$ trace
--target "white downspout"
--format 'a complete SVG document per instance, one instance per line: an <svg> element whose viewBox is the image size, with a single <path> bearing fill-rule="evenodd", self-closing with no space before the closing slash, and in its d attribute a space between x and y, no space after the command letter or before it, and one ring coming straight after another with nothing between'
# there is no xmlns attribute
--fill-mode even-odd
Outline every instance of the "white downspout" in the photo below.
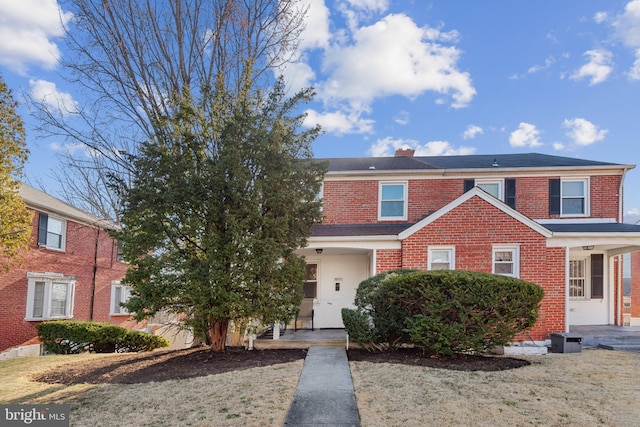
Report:
<svg viewBox="0 0 640 427"><path fill-rule="evenodd" d="M612 322L618 325L624 325L622 320L623 290L622 285L624 281L623 275L622 264L624 262L624 258L621 254L618 258L617 282L615 284L618 290L617 294L618 298L614 301L612 301L612 307L617 307L617 312L618 316L617 322ZM624 223L624 208L623 204L624 200L623 196L624 190L624 181L628 170L625 166L622 173L619 189L618 216L618 223Z"/></svg>
<svg viewBox="0 0 640 427"><path fill-rule="evenodd" d="M570 312L569 305L569 275L570 247L566 245L565 250L565 329L565 333L570 333L569 322L569 316Z"/></svg>
<svg viewBox="0 0 640 427"><path fill-rule="evenodd" d="M619 206L618 213L618 221L619 223L623 223L624 218L623 196L624 188L624 180L626 176L628 169L625 167L623 170L619 187L619 195L618 208Z"/></svg>

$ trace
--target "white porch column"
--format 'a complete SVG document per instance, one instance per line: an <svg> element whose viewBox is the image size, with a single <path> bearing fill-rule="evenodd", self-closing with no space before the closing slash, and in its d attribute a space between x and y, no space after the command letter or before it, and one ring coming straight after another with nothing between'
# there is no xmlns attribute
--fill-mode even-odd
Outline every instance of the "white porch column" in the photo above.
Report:
<svg viewBox="0 0 640 427"><path fill-rule="evenodd" d="M272 339L275 340L279 340L280 334L280 324L278 323L274 323L273 328L273 335Z"/></svg>

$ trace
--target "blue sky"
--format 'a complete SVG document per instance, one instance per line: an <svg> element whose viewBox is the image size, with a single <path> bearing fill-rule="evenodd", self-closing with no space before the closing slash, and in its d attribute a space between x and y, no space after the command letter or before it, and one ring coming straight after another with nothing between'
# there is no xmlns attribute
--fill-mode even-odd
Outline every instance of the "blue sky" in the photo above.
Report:
<svg viewBox="0 0 640 427"><path fill-rule="evenodd" d="M321 123L325 133L313 144L316 157L391 156L397 147L413 147L418 155L491 154L535 152L628 164L640 164L640 26L640 0L565 0L557 2L494 0L489 2L472 0L404 1L379 0L308 0L308 24L300 40L297 62L282 70L292 90L312 84L318 92L314 102L308 105L308 123ZM67 85L60 77L56 59L64 56L64 35L58 20L72 17L53 0L0 0L0 72L22 106L20 112L27 125L30 159L25 169L28 181L55 194L56 184L50 180L51 171L57 167L56 154L65 148L65 140L39 139L23 101L24 93L47 101L52 107L81 105L79 88ZM634 168L625 179L625 221L640 221L640 171Z"/></svg>

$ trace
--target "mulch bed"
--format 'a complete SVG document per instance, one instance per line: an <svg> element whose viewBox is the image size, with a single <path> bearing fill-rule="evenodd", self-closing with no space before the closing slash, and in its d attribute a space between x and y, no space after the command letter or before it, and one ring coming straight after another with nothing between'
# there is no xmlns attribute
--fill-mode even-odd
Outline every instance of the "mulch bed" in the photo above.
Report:
<svg viewBox="0 0 640 427"><path fill-rule="evenodd" d="M214 353L203 347L172 351L155 351L151 353L128 354L75 364L69 364L31 378L41 382L70 385L83 383L98 384L132 384L191 378L289 362L304 359L306 355L306 350L292 349L247 351L241 348L229 348L223 353ZM496 371L516 368L528 365L527 361L509 357L501 357L463 355L448 357L431 357L423 355L420 349L402 349L391 352L374 353L358 349L351 349L347 352L350 361L366 361L376 363L392 363L467 371Z"/></svg>

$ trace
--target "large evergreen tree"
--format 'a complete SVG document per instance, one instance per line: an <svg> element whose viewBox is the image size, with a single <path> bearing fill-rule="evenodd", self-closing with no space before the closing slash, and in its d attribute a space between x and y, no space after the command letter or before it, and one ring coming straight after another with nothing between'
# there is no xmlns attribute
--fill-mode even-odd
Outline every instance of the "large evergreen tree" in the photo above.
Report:
<svg viewBox="0 0 640 427"><path fill-rule="evenodd" d="M215 351L224 350L229 321L257 319L267 324L292 318L301 301L304 276L304 260L293 251L305 245L313 224L321 219L320 205L317 199L324 171L312 158L311 143L318 134L319 128L301 130L302 115L295 115L296 106L310 98L310 91L304 91L291 98L286 98L281 79L269 93L258 91L230 95L220 84L209 93L204 89L197 97L185 92L171 98L171 114L160 119L167 131L144 143L133 160L134 178L131 186L121 185L123 208L121 215L122 230L115 235L122 244L125 258L131 265L123 282L134 287L128 307L140 320L164 309L181 315L195 332L205 337Z"/></svg>
<svg viewBox="0 0 640 427"><path fill-rule="evenodd" d="M19 261L22 253L27 250L31 235L31 222L33 215L27 208L19 194L19 179L22 175L22 169L28 154L23 123L20 117L16 112L17 104L3 79L0 76L0 267L8 267L11 262Z"/></svg>

